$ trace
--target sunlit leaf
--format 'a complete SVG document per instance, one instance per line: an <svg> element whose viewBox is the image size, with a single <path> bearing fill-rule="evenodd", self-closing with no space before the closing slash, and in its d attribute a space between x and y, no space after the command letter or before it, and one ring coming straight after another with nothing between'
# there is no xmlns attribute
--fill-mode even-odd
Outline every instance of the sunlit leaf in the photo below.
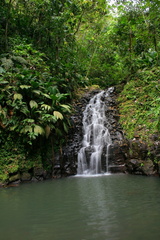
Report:
<svg viewBox="0 0 160 240"><path fill-rule="evenodd" d="M33 90L33 92L39 95L42 93L40 90Z"/></svg>
<svg viewBox="0 0 160 240"><path fill-rule="evenodd" d="M20 94L19 93L15 93L13 97L15 101L16 100L18 100L16 99L20 100L24 97Z"/></svg>
<svg viewBox="0 0 160 240"><path fill-rule="evenodd" d="M45 134L45 130L40 126L39 125L35 125L34 128L34 132L35 134L44 135Z"/></svg>
<svg viewBox="0 0 160 240"><path fill-rule="evenodd" d="M63 119L63 115L59 112L58 111L54 111L53 114L57 119L61 119L62 120Z"/></svg>
<svg viewBox="0 0 160 240"><path fill-rule="evenodd" d="M67 110L69 112L71 112L70 106L69 105L61 104L60 106Z"/></svg>
<svg viewBox="0 0 160 240"><path fill-rule="evenodd" d="M8 84L8 81L3 80L5 81L0 81L0 85L3 84Z"/></svg>
<svg viewBox="0 0 160 240"><path fill-rule="evenodd" d="M21 129L20 133L23 133L32 132L32 127L30 126L25 126L25 127Z"/></svg>
<svg viewBox="0 0 160 240"><path fill-rule="evenodd" d="M20 88L23 89L28 89L32 87L29 85L20 85Z"/></svg>
<svg viewBox="0 0 160 240"><path fill-rule="evenodd" d="M48 94L44 93L41 94L47 98L51 99L51 98Z"/></svg>
<svg viewBox="0 0 160 240"><path fill-rule="evenodd" d="M41 108L49 111L51 108L51 106L46 104L42 104L41 107Z"/></svg>
<svg viewBox="0 0 160 240"><path fill-rule="evenodd" d="M30 107L33 108L38 108L38 105L36 101L32 100L29 102Z"/></svg>

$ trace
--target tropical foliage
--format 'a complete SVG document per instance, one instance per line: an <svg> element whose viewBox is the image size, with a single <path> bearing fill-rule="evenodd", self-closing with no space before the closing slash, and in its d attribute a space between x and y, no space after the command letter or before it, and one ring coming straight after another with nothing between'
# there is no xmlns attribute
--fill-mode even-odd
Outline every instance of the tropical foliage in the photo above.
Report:
<svg viewBox="0 0 160 240"><path fill-rule="evenodd" d="M44 151L47 155L47 149L52 148L52 155L59 150L70 127L69 116L72 110L71 104L80 88L92 85L99 85L102 89L112 85L122 85L126 84L119 98L120 103L121 122L129 137L133 137L136 133L143 134L148 132L148 136L153 133L159 131L159 100L160 28L159 13L160 9L159 0L147 1L141 0L131 1L121 0L117 1L93 0L29 0L0 0L0 114L0 146L2 150L0 154L0 179L7 179L9 175L20 170L33 168L35 164L48 167L45 162ZM132 113L127 119L128 112Z"/></svg>
<svg viewBox="0 0 160 240"><path fill-rule="evenodd" d="M120 102L120 117L121 115L120 121L126 133L128 138L133 139L135 136L149 143L152 139L153 134L156 134L157 136L160 131L160 82L159 78L160 74L160 67L153 68L147 69L137 72L125 86L118 99Z"/></svg>

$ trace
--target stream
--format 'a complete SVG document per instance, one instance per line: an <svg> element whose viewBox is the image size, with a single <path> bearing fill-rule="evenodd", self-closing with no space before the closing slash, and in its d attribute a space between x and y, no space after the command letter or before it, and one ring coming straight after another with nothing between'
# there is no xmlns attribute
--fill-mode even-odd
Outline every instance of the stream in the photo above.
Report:
<svg viewBox="0 0 160 240"><path fill-rule="evenodd" d="M112 174L93 177L86 176L65 178L54 180L48 180L43 182L22 184L18 187L13 187L0 189L0 235L2 240L160 240L160 234L159 228L160 224L160 179L155 177L147 177L117 174Z"/></svg>

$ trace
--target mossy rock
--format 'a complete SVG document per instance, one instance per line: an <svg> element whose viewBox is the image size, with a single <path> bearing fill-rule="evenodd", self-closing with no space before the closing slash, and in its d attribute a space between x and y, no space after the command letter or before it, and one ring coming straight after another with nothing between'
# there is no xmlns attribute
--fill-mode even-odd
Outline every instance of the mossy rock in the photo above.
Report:
<svg viewBox="0 0 160 240"><path fill-rule="evenodd" d="M30 173L26 172L25 172L23 173L22 173L20 178L21 178L22 181L30 181L32 177Z"/></svg>
<svg viewBox="0 0 160 240"><path fill-rule="evenodd" d="M18 173L9 177L9 182L13 182L19 180L20 180L20 173Z"/></svg>
<svg viewBox="0 0 160 240"><path fill-rule="evenodd" d="M150 160L146 160L148 161L143 161L142 168L143 173L148 176L154 175L155 174L154 165L152 161Z"/></svg>

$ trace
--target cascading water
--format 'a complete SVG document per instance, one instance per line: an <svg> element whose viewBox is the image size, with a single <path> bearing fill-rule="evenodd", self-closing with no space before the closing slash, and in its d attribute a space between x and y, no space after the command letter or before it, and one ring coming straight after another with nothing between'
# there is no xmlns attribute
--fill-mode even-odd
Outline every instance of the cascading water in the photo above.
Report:
<svg viewBox="0 0 160 240"><path fill-rule="evenodd" d="M106 172L108 172L108 159L109 147L112 143L110 135L107 127L108 123L106 118L105 116L105 112L106 108L104 99L108 96L111 89L107 89L109 90L107 92L103 91L94 96L90 101L85 110L83 113L83 135L82 147L80 150L78 154L78 166L77 173L81 175L89 175L98 174ZM105 155L105 170L102 166L102 155Z"/></svg>

